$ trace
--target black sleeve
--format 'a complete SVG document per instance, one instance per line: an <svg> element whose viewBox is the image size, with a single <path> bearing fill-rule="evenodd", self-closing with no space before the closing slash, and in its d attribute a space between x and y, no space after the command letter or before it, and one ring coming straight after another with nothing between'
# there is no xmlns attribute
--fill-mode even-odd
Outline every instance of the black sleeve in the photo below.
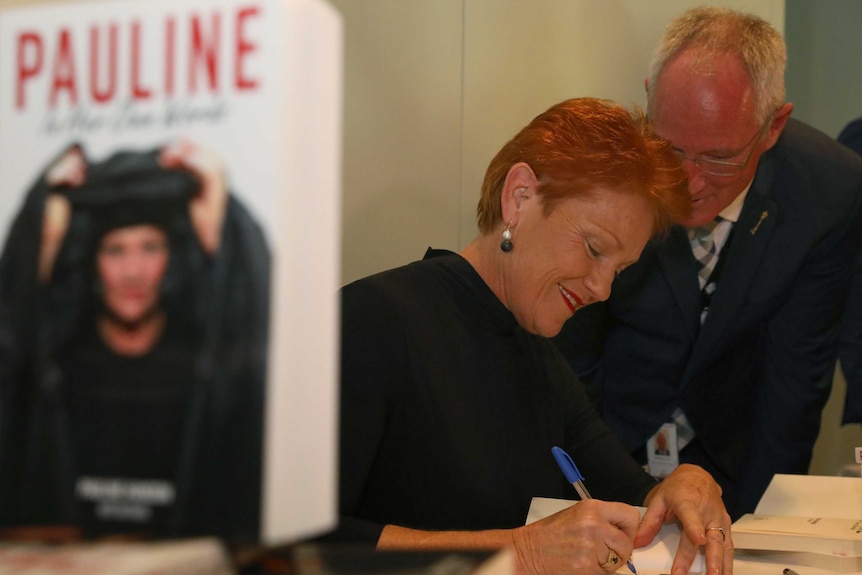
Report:
<svg viewBox="0 0 862 575"><path fill-rule="evenodd" d="M21 486L30 484L31 491L38 491L43 484L52 489L55 483L53 475L40 473L35 482L25 469L42 467L32 463L50 458L56 451L32 439L30 431L43 423L47 426L50 422L33 422L35 396L40 387L35 383L47 369L39 312L42 303L37 274L45 201L50 190L45 181L46 168L35 177L22 202L22 206L12 222L6 237L0 262L0 510L0 526L23 525L34 512L22 503ZM42 508L49 509L56 506L53 498L42 496ZM42 446L38 455L34 454L33 445Z"/></svg>
<svg viewBox="0 0 862 575"><path fill-rule="evenodd" d="M588 399L583 385L562 356L555 350L560 380L564 382L568 416L566 428L567 450L579 466L593 498L611 501L619 501L638 506L642 506L647 493L658 483L632 457L618 438L603 421Z"/></svg>
<svg viewBox="0 0 862 575"><path fill-rule="evenodd" d="M341 293L341 376L340 415L339 524L336 531L327 536L327 541L376 543L384 526L356 517L367 479L381 439L384 434L388 410L392 409L394 384L407 377L406 353L397 318L381 293L361 281L345 287Z"/></svg>

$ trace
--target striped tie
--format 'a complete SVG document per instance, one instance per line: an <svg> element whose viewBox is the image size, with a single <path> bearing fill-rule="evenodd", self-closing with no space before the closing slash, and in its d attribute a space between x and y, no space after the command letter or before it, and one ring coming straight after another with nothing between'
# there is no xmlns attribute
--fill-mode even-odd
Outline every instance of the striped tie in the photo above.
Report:
<svg viewBox="0 0 862 575"><path fill-rule="evenodd" d="M689 237L693 253L698 262L699 267L698 274L699 283L703 297L703 306L701 311L700 324L704 323L708 314L710 302L713 294L716 290L716 281L709 281L719 260L719 254L730 234L733 226L733 222L718 216L707 226L689 229Z"/></svg>
<svg viewBox="0 0 862 575"><path fill-rule="evenodd" d="M693 253L699 264L698 272L700 288L708 298L715 290L716 286L715 282L707 284L718 261L719 250L716 244L716 237L720 237L720 244L724 243L732 225L730 221L718 216L714 220L705 226L689 229L688 233ZM695 435L694 431L681 408L677 407L671 417L672 422L676 424L678 437L676 442L680 451L693 440ZM700 318L702 325L705 320L708 312L708 307L703 307Z"/></svg>
<svg viewBox="0 0 862 575"><path fill-rule="evenodd" d="M691 244L693 253L699 264L699 280L700 288L704 289L713 271L718 260L718 254L715 243L714 234L717 225L724 220L718 215L714 220L707 225L695 228L689 230L689 237Z"/></svg>

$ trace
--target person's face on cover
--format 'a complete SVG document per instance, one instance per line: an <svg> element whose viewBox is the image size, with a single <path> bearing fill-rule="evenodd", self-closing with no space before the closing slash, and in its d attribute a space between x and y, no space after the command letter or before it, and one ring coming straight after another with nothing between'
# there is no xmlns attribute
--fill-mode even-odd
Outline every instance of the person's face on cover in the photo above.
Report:
<svg viewBox="0 0 862 575"><path fill-rule="evenodd" d="M658 451L663 451L667 449L667 439L664 433L660 433L657 434L655 439L656 443L656 447Z"/></svg>
<svg viewBox="0 0 862 575"><path fill-rule="evenodd" d="M166 234L154 225L143 224L116 229L105 234L99 244L97 255L97 268L102 287L104 305L111 316L123 323L133 325L146 319L159 308L160 285L166 270L169 258L169 249Z"/></svg>
<svg viewBox="0 0 862 575"><path fill-rule="evenodd" d="M513 231L514 249L511 253L513 261L504 278L504 302L513 313L521 326L532 333L548 337L557 335L566 321L582 306L608 299L615 275L637 260L652 233L653 218L645 199L628 192L602 188L593 190L589 197L576 197L560 200L546 216L540 197L533 192L520 200L517 225Z"/></svg>

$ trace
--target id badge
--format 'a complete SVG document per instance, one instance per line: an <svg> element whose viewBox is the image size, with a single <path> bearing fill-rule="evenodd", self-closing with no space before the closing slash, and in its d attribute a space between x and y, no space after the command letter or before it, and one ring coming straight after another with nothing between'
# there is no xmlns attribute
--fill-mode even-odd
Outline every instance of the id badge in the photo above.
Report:
<svg viewBox="0 0 862 575"><path fill-rule="evenodd" d="M653 436L649 438L646 445L648 465L650 474L657 478L664 478L677 468L679 464L679 456L677 430L675 423L664 423Z"/></svg>

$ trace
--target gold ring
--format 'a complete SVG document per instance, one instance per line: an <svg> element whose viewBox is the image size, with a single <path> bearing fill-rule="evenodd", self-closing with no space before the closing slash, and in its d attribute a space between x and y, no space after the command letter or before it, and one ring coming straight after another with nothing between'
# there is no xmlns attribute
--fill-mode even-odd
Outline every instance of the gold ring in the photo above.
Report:
<svg viewBox="0 0 862 575"><path fill-rule="evenodd" d="M707 528L704 534L706 535L708 532L712 531L716 531L720 532L722 538L722 542L723 544L726 540L726 534L725 530L721 527L709 527L711 528Z"/></svg>
<svg viewBox="0 0 862 575"><path fill-rule="evenodd" d="M601 564L601 566L604 570L608 570L615 571L619 568L620 558L618 555L613 549L609 549L608 557L605 563Z"/></svg>

